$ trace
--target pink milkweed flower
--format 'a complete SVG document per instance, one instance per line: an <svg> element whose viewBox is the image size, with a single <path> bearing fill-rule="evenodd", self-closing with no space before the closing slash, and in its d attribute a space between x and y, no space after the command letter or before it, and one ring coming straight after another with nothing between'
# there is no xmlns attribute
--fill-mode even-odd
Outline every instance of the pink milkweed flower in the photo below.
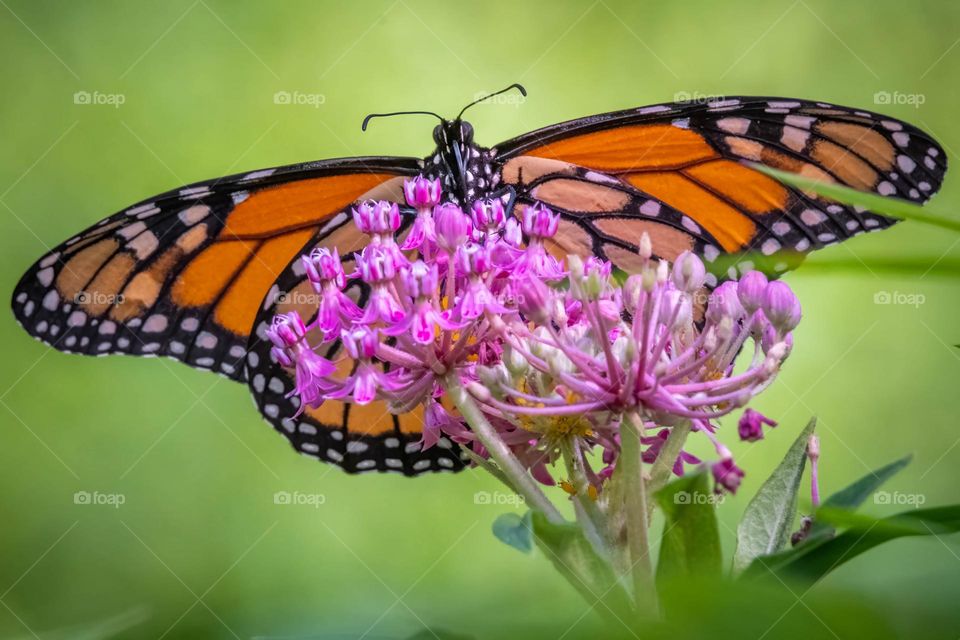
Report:
<svg viewBox="0 0 960 640"><path fill-rule="evenodd" d="M318 293L322 293L322 285L327 282L331 282L339 288L343 288L345 284L345 274L337 248L332 251L324 247L319 247L312 250L309 255L300 257L308 279Z"/></svg>
<svg viewBox="0 0 960 640"><path fill-rule="evenodd" d="M523 232L532 238L541 239L553 237L557 232L559 224L559 214L557 214L541 203L537 202L532 206L525 207L522 216L521 227Z"/></svg>
<svg viewBox="0 0 960 640"><path fill-rule="evenodd" d="M401 320L384 329L385 335L396 336L409 332L415 343L423 345L434 343L439 330L454 331L464 326L450 321L450 311L441 311L436 307L435 300L439 290L438 285L439 274L437 264L428 265L423 261L417 261L402 270L402 279L407 295L411 298L412 308Z"/></svg>
<svg viewBox="0 0 960 640"><path fill-rule="evenodd" d="M656 435L647 437L645 436L641 437L641 444L648 446L642 453L643 461L648 464L653 464L657 459L670 433L670 429L660 429ZM695 465L700 464L701 460L697 457L685 451L681 451L673 465L672 471L676 475L681 477L684 473L684 464Z"/></svg>
<svg viewBox="0 0 960 640"><path fill-rule="evenodd" d="M462 421L451 416L439 402L431 398L427 402L424 417L424 426L421 441L421 450L425 451L435 446L443 435L449 436L451 440L460 444L465 444L472 441L473 437Z"/></svg>
<svg viewBox="0 0 960 640"><path fill-rule="evenodd" d="M411 179L405 180L403 186L404 193L407 204L417 209L418 213L422 211L429 212L440 202L441 194L441 181L438 179L429 179L421 175Z"/></svg>
<svg viewBox="0 0 960 640"><path fill-rule="evenodd" d="M483 382L486 395L476 399L498 414L555 425L550 429L568 429L574 423L587 442L595 442L621 416L635 414L645 423L671 429L685 422L712 442L722 459L729 457L710 422L742 407L769 385L790 350L791 336L778 331L758 308L751 317L740 301L737 282L722 283L710 296L702 326L695 323L692 306L706 275L700 258L688 253L672 265L652 262L649 237L640 239L642 268L620 289L608 277L609 265L568 256L569 286L565 291L547 286L542 280L546 269L533 263L524 277L512 276L522 297L517 320L502 315L509 354L522 354L521 364L507 358L511 374L505 382L493 375ZM747 340L755 341L751 362L742 370L734 371L734 360ZM716 468L732 491L738 471L725 462ZM658 455L662 444L646 439L648 459ZM693 461L681 453L680 462ZM771 296L763 289L764 301Z"/></svg>
<svg viewBox="0 0 960 640"><path fill-rule="evenodd" d="M360 323L370 325L382 322L389 325L403 319L405 312L391 287L397 275L398 269L401 265L397 264L396 256L389 249L377 244L369 244L356 257L357 275L372 288Z"/></svg>
<svg viewBox="0 0 960 640"><path fill-rule="evenodd" d="M459 273L466 277L467 281L461 295L457 301L455 309L459 317L465 320L473 320L486 313L500 314L511 313L510 309L501 304L484 279L492 267L490 249L483 245L474 243L458 247L454 257L456 268Z"/></svg>
<svg viewBox="0 0 960 640"><path fill-rule="evenodd" d="M417 214L413 224L401 246L402 250L422 250L427 254L431 254L436 241L436 237L433 210L439 203L442 195L440 179L430 180L421 175L414 179L405 181L404 186L405 197L409 205L417 208Z"/></svg>
<svg viewBox="0 0 960 640"><path fill-rule="evenodd" d="M344 271L336 248L331 252L328 248L315 248L309 255L300 257L307 276L314 289L320 295L316 325L328 339L338 334L344 323L348 324L361 316L361 311L355 302L343 292L346 282Z"/></svg>
<svg viewBox="0 0 960 640"><path fill-rule="evenodd" d="M559 214L553 213L550 209L539 203L523 208L520 230L529 237L529 242L525 250L518 259L514 267L519 272L530 270L536 274L549 280L562 279L566 275L558 260L547 252L542 241L553 237L559 228Z"/></svg>
<svg viewBox="0 0 960 640"><path fill-rule="evenodd" d="M761 271L750 271L741 278L737 285L737 292L741 305L748 314L752 314L761 308L764 302L769 285L767 277Z"/></svg>
<svg viewBox="0 0 960 640"><path fill-rule="evenodd" d="M336 389L325 394L328 399L340 399L350 396L353 402L360 405L368 404L377 398L378 390L388 393L402 387L393 374L384 371L374 360L377 353L380 341L377 329L361 326L354 329L341 331L341 339L345 352L358 363L354 372Z"/></svg>
<svg viewBox="0 0 960 640"><path fill-rule="evenodd" d="M738 422L738 432L741 440L748 441L756 441L763 438L763 425L767 425L771 427L776 427L778 423L749 407L742 415Z"/></svg>
<svg viewBox="0 0 960 640"><path fill-rule="evenodd" d="M788 285L780 281L773 281L768 284L763 301L763 312L780 334L785 334L793 330L799 323L802 315L800 303Z"/></svg>
<svg viewBox="0 0 960 640"><path fill-rule="evenodd" d="M369 235L378 237L391 236L400 228L401 218L398 205L394 202L369 200L360 203L352 209L353 220L360 231Z"/></svg>
<svg viewBox="0 0 960 640"><path fill-rule="evenodd" d="M503 202L500 198L487 199L477 200L472 203L470 213L473 225L476 229L490 236L498 234L506 223L506 214Z"/></svg>
<svg viewBox="0 0 960 640"><path fill-rule="evenodd" d="M447 202L436 207L433 212L434 228L437 245L444 251L451 254L460 246L466 242L472 231L470 220L463 212L459 206L451 202Z"/></svg>
<svg viewBox="0 0 960 640"><path fill-rule="evenodd" d="M727 455L723 457L711 466L711 471L717 486L718 490L723 489L732 493L736 493L745 474L734 462L727 451Z"/></svg>
<svg viewBox="0 0 960 640"><path fill-rule="evenodd" d="M298 313L295 311L274 316L271 325L266 331L267 338L274 344L270 352L281 366L295 368L295 388L291 395L298 395L301 403L297 415L303 411L306 406L317 406L322 402L321 389L331 386L326 378L335 372L335 367L331 362L315 353L306 343L306 328Z"/></svg>
<svg viewBox="0 0 960 640"><path fill-rule="evenodd" d="M688 251L684 251L675 259L672 274L673 283L676 288L687 293L692 293L697 291L704 285L706 274L706 269L701 260L694 254Z"/></svg>

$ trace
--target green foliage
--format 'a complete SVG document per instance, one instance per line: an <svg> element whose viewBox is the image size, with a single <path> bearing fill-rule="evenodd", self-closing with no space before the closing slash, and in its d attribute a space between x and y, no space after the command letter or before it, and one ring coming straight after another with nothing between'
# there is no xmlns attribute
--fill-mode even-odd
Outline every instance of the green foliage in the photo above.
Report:
<svg viewBox="0 0 960 640"><path fill-rule="evenodd" d="M608 561L597 554L593 546L585 537L581 529L573 524L553 524L540 512L532 512L531 520L535 539L538 546L558 571L565 576L570 583L574 585L588 603L603 602L603 607L617 616L630 616L632 612L632 605L625 583L616 576Z"/></svg>
<svg viewBox="0 0 960 640"><path fill-rule="evenodd" d="M834 510L855 510L885 482L909 464L912 459L912 455L908 455L900 459L865 475L853 483L832 495L822 503L821 511ZM817 518L814 522L807 539L834 533L834 528L824 520Z"/></svg>
<svg viewBox="0 0 960 640"><path fill-rule="evenodd" d="M492 532L497 538L506 544L524 553L530 553L533 548L533 540L531 518L531 511L522 516L510 512L502 514L495 520L492 526Z"/></svg>
<svg viewBox="0 0 960 640"><path fill-rule="evenodd" d="M706 576L720 576L722 559L715 505L718 496L711 491L708 473L704 469L675 480L656 493L655 498L665 517L657 571L657 585L683 577Z"/></svg>
<svg viewBox="0 0 960 640"><path fill-rule="evenodd" d="M788 542L797 510L797 494L805 465L807 443L815 428L816 422L814 417L799 435L780 464L760 488L747 507L737 529L737 546L734 558L734 571L741 571L751 564L756 558L774 553L782 549Z"/></svg>
<svg viewBox="0 0 960 640"><path fill-rule="evenodd" d="M781 580L802 585L811 585L833 570L861 554L885 542L907 536L937 536L950 533L960 532L960 505L916 510L877 520L864 517L858 518L855 525L836 537L822 537L777 554L757 558L743 574L743 578L761 578L775 576ZM840 518L837 524L848 520Z"/></svg>

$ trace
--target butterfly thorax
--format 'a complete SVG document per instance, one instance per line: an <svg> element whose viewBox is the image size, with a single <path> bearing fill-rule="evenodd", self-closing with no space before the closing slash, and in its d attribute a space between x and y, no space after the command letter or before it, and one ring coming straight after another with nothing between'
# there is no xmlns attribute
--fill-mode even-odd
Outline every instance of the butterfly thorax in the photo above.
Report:
<svg viewBox="0 0 960 640"><path fill-rule="evenodd" d="M459 120L445 121L434 129L433 136L437 146L435 152L426 159L424 169L429 178L439 178L442 182L445 195L462 206L467 206L474 200L489 194L492 190L493 165L491 155L488 150L475 144L473 138L473 127L469 122Z"/></svg>

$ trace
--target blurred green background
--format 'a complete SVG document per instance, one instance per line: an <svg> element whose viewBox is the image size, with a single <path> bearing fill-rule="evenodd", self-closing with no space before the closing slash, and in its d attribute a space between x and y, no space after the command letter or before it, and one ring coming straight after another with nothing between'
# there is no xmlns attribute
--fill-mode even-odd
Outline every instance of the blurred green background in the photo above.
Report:
<svg viewBox="0 0 960 640"><path fill-rule="evenodd" d="M432 148L430 119L381 120L361 135L359 121L368 112L412 108L452 114L478 94L522 81L531 93L525 102L481 105L470 113L480 143L488 144L563 119L690 96L750 94L804 97L882 111L926 128L949 151L959 147L960 5L951 1L633 2L616 0L458 3L412 0L348 2L230 2L222 0L44 2L1 0L0 14L1 146L0 154L1 296L7 300L19 276L44 250L127 204L184 183L230 173L320 158L369 154L426 155ZM555 638L589 634L597 619L541 556L524 557L491 537L490 522L511 505L476 505L475 494L501 490L481 472L425 477L351 476L298 455L256 415L244 387L169 361L65 356L31 340L5 312L0 323L4 353L0 381L0 638L70 638L139 620L123 637L404 637L430 625L493 639L537 632ZM782 423L764 442L734 448L748 474L741 492L720 508L728 551L740 511L810 416L820 416L823 484L826 493L907 452L915 452L913 465L887 487L891 503L923 500L927 507L959 500L960 436L956 408L960 352L960 280L938 272L960 260L960 237L909 223L820 252L788 278L805 306L794 354L780 379L756 406ZM849 563L811 591L776 603L765 638L810 630L821 637L848 637L872 624L909 635L956 638L960 632L960 539L898 541ZM887 257L917 258L939 268L910 274L884 272L873 261ZM273 504L279 491L324 496L319 506ZM959 179L950 176L937 204L960 213ZM123 495L123 505L75 504L75 492ZM911 505L870 503L870 513L891 514ZM814 265L823 260L847 262L850 268L828 273ZM99 100L117 104L75 104L76 91ZM691 596L691 611L716 596ZM875 304L884 291L903 304ZM276 92L302 97L277 105Z"/></svg>

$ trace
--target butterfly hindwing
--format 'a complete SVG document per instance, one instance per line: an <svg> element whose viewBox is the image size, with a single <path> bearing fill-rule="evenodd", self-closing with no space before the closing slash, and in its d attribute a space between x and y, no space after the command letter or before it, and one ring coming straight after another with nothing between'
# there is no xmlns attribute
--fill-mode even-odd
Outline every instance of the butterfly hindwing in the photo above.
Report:
<svg viewBox="0 0 960 640"><path fill-rule="evenodd" d="M758 252L764 255L810 251L865 232L885 228L895 220L827 200L785 185L753 169L753 163L916 202L924 202L940 188L947 165L942 148L926 134L906 123L873 113L827 104L788 99L743 97L703 103L672 103L606 114L547 127L499 145L495 151L501 182L518 185L518 170L550 161L580 167L579 187L554 183L547 191L550 204L564 210L577 210L597 182L616 182L637 198L647 196L682 214L679 220L627 210L626 218L654 217L683 233L696 229L715 240L715 247L726 253ZM716 254L708 248L705 258L716 259ZM752 265L746 261L740 264L745 271ZM520 196L537 197L520 189ZM609 215L609 202L602 213Z"/></svg>
<svg viewBox="0 0 960 640"><path fill-rule="evenodd" d="M295 396L293 371L280 366L271 355L271 344L264 334L275 314L297 311L308 325L317 315L317 298L297 258L287 266L268 295L257 317L254 334L250 336L247 359L247 380L256 405L267 421L289 440L294 448L305 455L338 465L348 472L379 471L399 472L411 476L430 471L458 471L464 468L459 448L443 436L435 446L423 452L420 446L424 422L423 407L402 415L391 414L383 400L361 405L329 399L317 408L307 408L298 415L299 399ZM304 250L306 254L315 247L337 248L341 254L346 272L352 271L354 252L362 249L366 239L356 228L345 211L332 218L327 227L316 233ZM339 356L340 341L330 341L316 351L345 367L351 360ZM353 279L344 291L361 304L366 300L367 288L361 281ZM319 345L323 339L315 329L308 333L308 344ZM343 378L352 372L343 369L336 375Z"/></svg>
<svg viewBox="0 0 960 640"><path fill-rule="evenodd" d="M213 370L243 381L245 347L261 301L280 273L333 214L371 189L417 171L417 161L404 158L356 158L320 162L241 174L184 187L134 205L106 219L46 254L22 277L13 295L13 308L18 321L33 336L60 350L95 355L115 353L171 357L200 368Z"/></svg>

